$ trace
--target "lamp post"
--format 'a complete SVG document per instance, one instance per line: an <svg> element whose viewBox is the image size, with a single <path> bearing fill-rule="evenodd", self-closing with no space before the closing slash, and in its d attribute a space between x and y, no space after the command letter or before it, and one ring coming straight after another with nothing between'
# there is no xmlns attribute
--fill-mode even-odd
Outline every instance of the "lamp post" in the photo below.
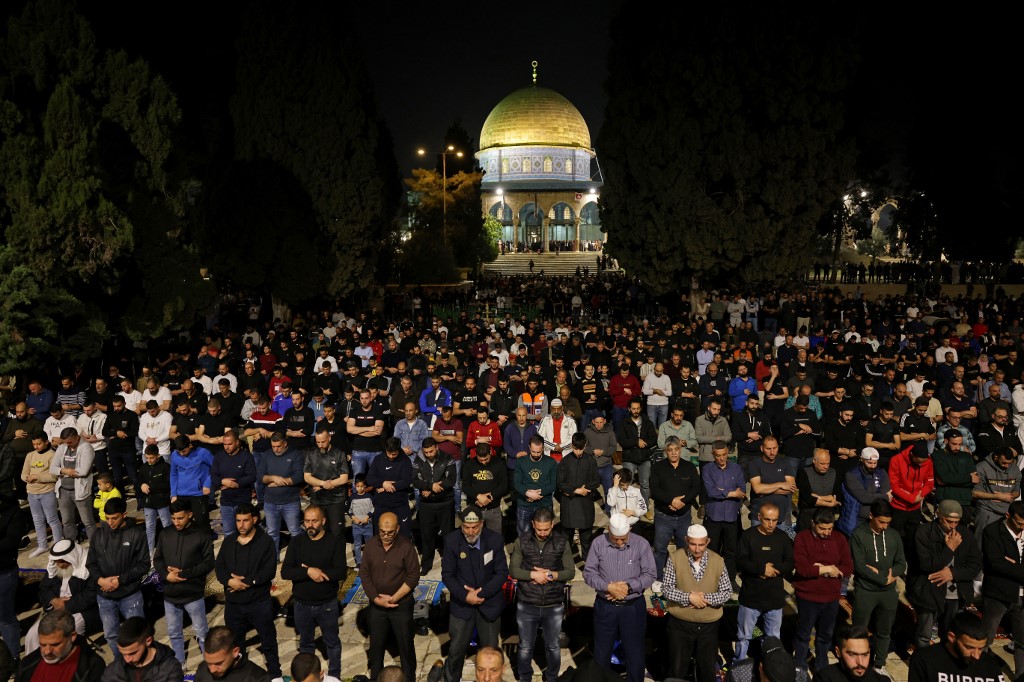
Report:
<svg viewBox="0 0 1024 682"><path fill-rule="evenodd" d="M455 149L454 145L448 145L440 153L442 160L442 198L443 220L442 229L444 246L447 246L448 242L446 215L447 202L446 197L446 187L447 183L446 164L447 155L453 153L460 158L463 156L463 152ZM425 156L426 150L421 148L417 150L420 156Z"/></svg>

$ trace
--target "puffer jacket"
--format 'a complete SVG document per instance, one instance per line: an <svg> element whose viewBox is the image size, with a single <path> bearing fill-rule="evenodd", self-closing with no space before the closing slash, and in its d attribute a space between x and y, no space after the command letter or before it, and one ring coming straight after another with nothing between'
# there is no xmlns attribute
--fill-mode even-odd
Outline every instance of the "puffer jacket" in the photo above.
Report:
<svg viewBox="0 0 1024 682"><path fill-rule="evenodd" d="M111 592L97 592L102 596L114 600L134 594L140 589L141 579L150 571L150 559L147 539L144 526L129 518L116 531L112 530L107 523L98 524L91 540L87 563L91 579L97 586L100 577L119 577L119 588Z"/></svg>

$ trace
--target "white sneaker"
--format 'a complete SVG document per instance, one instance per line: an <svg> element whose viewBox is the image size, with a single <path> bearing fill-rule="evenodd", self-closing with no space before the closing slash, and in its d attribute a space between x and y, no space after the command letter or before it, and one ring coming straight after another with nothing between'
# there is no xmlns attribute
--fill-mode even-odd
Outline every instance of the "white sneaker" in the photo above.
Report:
<svg viewBox="0 0 1024 682"><path fill-rule="evenodd" d="M892 681L892 677L891 676L884 666L882 667L875 667L874 672L883 678L887 680Z"/></svg>
<svg viewBox="0 0 1024 682"><path fill-rule="evenodd" d="M38 547L29 554L29 558L34 558L45 554L48 552L48 548L44 547Z"/></svg>

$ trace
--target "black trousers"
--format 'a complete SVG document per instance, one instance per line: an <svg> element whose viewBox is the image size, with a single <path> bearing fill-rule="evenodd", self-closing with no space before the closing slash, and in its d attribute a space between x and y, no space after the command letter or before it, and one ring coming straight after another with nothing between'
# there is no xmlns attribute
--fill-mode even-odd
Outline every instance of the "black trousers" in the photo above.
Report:
<svg viewBox="0 0 1024 682"><path fill-rule="evenodd" d="M259 639L259 649L264 656L268 674L272 680L282 675L278 650L277 636L274 620L273 600L269 598L255 601L251 603L240 604L228 602L225 608L225 623L235 635L235 643L244 653L247 634L250 629L256 629Z"/></svg>
<svg viewBox="0 0 1024 682"><path fill-rule="evenodd" d="M394 608L383 608L371 602L367 608L367 622L369 634L368 660L370 671L370 679L374 680L378 678L383 665L385 649L387 643L389 632L393 632L397 641L398 652L402 669L406 680L415 680L416 661L413 634L413 612L414 598L408 597Z"/></svg>
<svg viewBox="0 0 1024 682"><path fill-rule="evenodd" d="M923 519L920 507L919 509L906 511L905 510L893 509L893 515L891 527L899 533L904 544L904 548L912 547L915 541L916 531Z"/></svg>
<svg viewBox="0 0 1024 682"><path fill-rule="evenodd" d="M435 551L438 546L438 532L443 536L454 530L454 515L453 502L451 498L438 502L428 502L421 498L419 512L419 524L421 536L421 568L428 570L432 567L435 557Z"/></svg>
<svg viewBox="0 0 1024 682"><path fill-rule="evenodd" d="M716 667L718 652L718 621L707 623L693 623L670 616L667 631L671 660L670 676L680 678L693 679L697 682L714 682L716 674ZM695 676L690 678L688 674L689 663L692 659L696 667Z"/></svg>
<svg viewBox="0 0 1024 682"><path fill-rule="evenodd" d="M326 516L326 527L327 531L335 535L339 540L341 547L341 556L346 558L346 508L347 506L345 502L337 502L339 503L325 504L320 505L324 511Z"/></svg>
<svg viewBox="0 0 1024 682"><path fill-rule="evenodd" d="M708 548L722 556L730 577L731 582L735 587L738 576L736 562L736 550L740 528L739 520L733 522L715 521L704 519L704 526L708 533L709 541Z"/></svg>

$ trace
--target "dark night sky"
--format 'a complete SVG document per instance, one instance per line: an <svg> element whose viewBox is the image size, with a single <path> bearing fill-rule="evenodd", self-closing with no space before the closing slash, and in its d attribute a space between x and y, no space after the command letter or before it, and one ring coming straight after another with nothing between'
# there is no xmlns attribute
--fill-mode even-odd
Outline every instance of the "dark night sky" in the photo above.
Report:
<svg viewBox="0 0 1024 682"><path fill-rule="evenodd" d="M466 4L469 9L456 16L439 13L434 5L411 5L402 15L395 15L395 5L382 2L366 9L365 25L379 27L379 31L367 31L364 52L381 112L394 135L396 160L402 172L423 165L415 154L418 147L439 151L448 126L458 118L476 145L479 141L481 126L492 108L510 92L530 84L533 60L538 61L538 84L555 90L573 102L590 127L592 140L596 140L603 118L606 99L603 87L607 72L608 24L611 12L611 0L597 0L591 3L543 2L532 1L507 4L504 10L494 11L499 5Z"/></svg>

